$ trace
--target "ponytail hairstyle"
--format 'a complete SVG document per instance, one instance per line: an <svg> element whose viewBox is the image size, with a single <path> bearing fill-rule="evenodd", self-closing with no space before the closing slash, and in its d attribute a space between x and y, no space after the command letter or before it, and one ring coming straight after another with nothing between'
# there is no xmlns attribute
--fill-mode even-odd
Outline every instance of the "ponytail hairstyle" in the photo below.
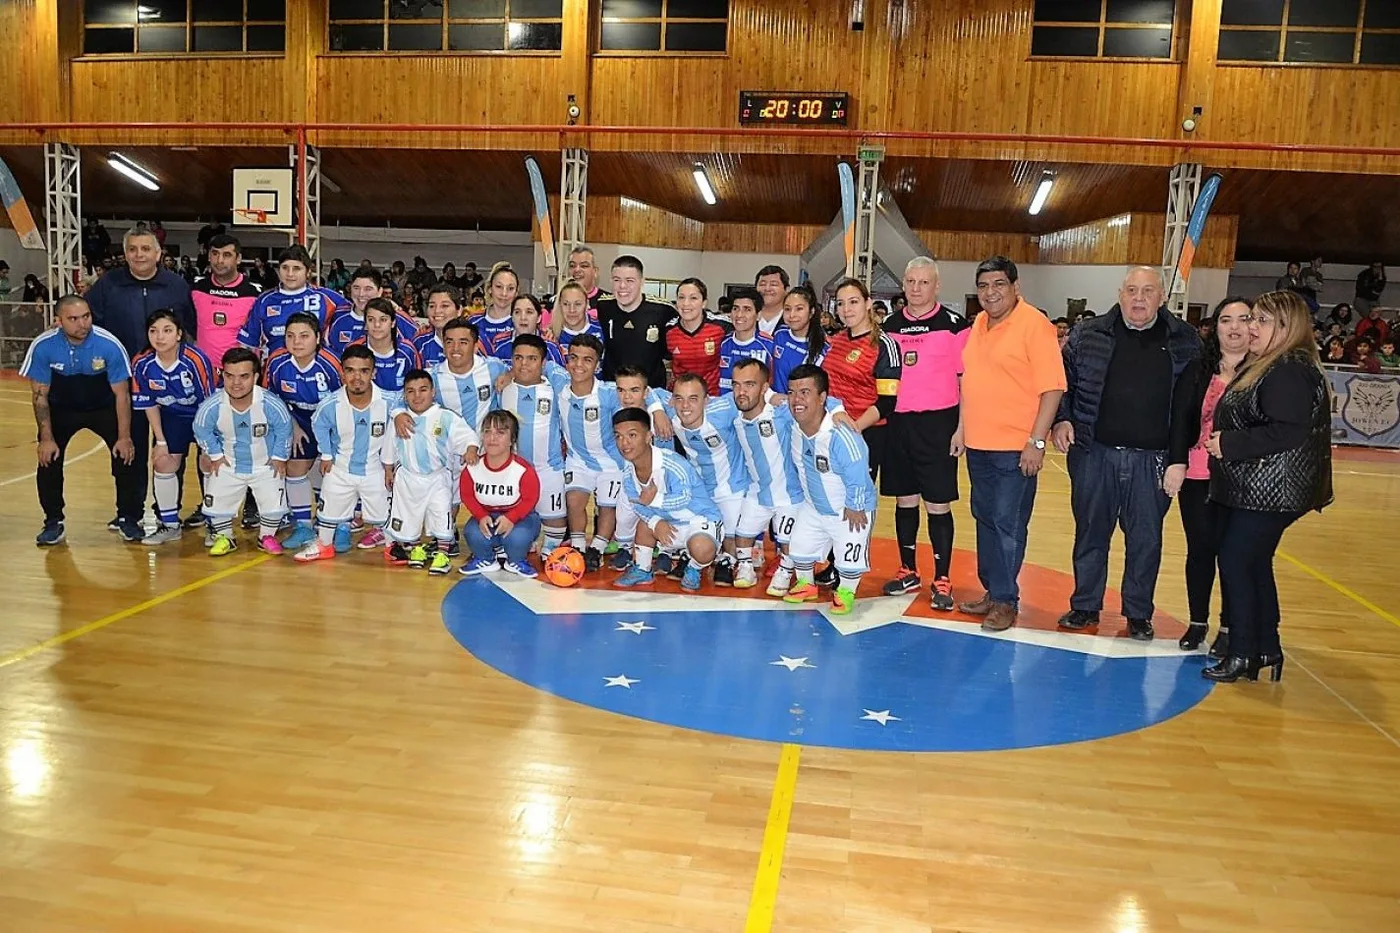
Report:
<svg viewBox="0 0 1400 933"><path fill-rule="evenodd" d="M826 337L820 321L820 311L815 293L811 287L804 283L788 290L784 298L784 305L789 297L800 297L809 307L809 320L806 337L806 350L804 361L812 364L820 357L826 346Z"/></svg>
<svg viewBox="0 0 1400 933"><path fill-rule="evenodd" d="M565 325L562 310L563 297L566 292L575 292L582 297L584 304L584 319L586 328L588 317L588 298L586 290L576 282L571 280L560 288L556 297L551 317L549 330L557 343L560 339Z"/></svg>
<svg viewBox="0 0 1400 933"><path fill-rule="evenodd" d="M878 347L882 333L882 320L871 300L871 295L866 285L859 279L852 277L847 277L838 281L834 289L834 293L838 298L841 291L847 288L855 288L867 304L867 316L871 327L870 342L872 347Z"/></svg>
<svg viewBox="0 0 1400 933"><path fill-rule="evenodd" d="M367 302L365 310L366 318L372 310L389 317L391 325L389 331L392 346L397 349L399 345L399 336L396 324L397 311L392 303L386 299L380 298L375 298ZM366 347L369 343L369 336L366 330Z"/></svg>

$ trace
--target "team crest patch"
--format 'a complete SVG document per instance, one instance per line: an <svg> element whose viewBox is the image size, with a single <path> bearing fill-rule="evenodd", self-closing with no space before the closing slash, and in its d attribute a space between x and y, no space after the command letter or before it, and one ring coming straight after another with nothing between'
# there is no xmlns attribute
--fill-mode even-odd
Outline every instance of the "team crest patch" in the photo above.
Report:
<svg viewBox="0 0 1400 933"><path fill-rule="evenodd" d="M648 327L645 334L646 341L650 343L654 343L658 341L660 335L659 328L653 325Z"/></svg>
<svg viewBox="0 0 1400 933"><path fill-rule="evenodd" d="M537 413L542 415L549 414L551 410L551 401L547 398L539 398L537 402Z"/></svg>
<svg viewBox="0 0 1400 933"><path fill-rule="evenodd" d="M721 438L717 435L711 435L705 438L705 442L708 447L712 449L718 449L722 443Z"/></svg>
<svg viewBox="0 0 1400 933"><path fill-rule="evenodd" d="M715 341L711 340L706 340L704 344L704 354L709 355L714 354L716 349Z"/></svg>
<svg viewBox="0 0 1400 933"><path fill-rule="evenodd" d="M480 386L477 393L479 401L489 401L492 391L490 386Z"/></svg>
<svg viewBox="0 0 1400 933"><path fill-rule="evenodd" d="M596 407L589 407L584 409L584 418L586 422L598 422L600 415L600 410Z"/></svg>
<svg viewBox="0 0 1400 933"><path fill-rule="evenodd" d="M773 437L775 432L774 425L771 420L762 420L758 425L760 436L765 437Z"/></svg>
<svg viewBox="0 0 1400 933"><path fill-rule="evenodd" d="M275 307L268 307L265 314L269 317L276 317L280 316L281 308L273 306Z"/></svg>
<svg viewBox="0 0 1400 933"><path fill-rule="evenodd" d="M106 366L105 360L101 357L93 358L92 367L95 372L99 372L105 370Z"/></svg>
<svg viewBox="0 0 1400 933"><path fill-rule="evenodd" d="M294 382L284 380L279 382L282 392L290 394L294 394L298 388Z"/></svg>
<svg viewBox="0 0 1400 933"><path fill-rule="evenodd" d="M166 388L166 384L164 380L154 379L150 379L148 382L149 388L156 391L162 391Z"/></svg>
<svg viewBox="0 0 1400 933"><path fill-rule="evenodd" d="M260 438L265 437L267 433L267 425L262 423L252 425L252 436Z"/></svg>
<svg viewBox="0 0 1400 933"><path fill-rule="evenodd" d="M391 520L391 527L394 532L402 532L402 518L395 518Z"/></svg>
<svg viewBox="0 0 1400 933"><path fill-rule="evenodd" d="M203 498L203 503L206 508L212 508L214 501L214 496L207 494Z"/></svg>
<svg viewBox="0 0 1400 933"><path fill-rule="evenodd" d="M862 351L859 347L850 351L845 358L847 362L852 363L856 362L861 355Z"/></svg>
<svg viewBox="0 0 1400 933"><path fill-rule="evenodd" d="M565 471L563 474L565 484L571 484L573 481L573 471Z"/></svg>
<svg viewBox="0 0 1400 933"><path fill-rule="evenodd" d="M830 471L830 465L827 457L819 455L815 457L815 464L816 468L819 472L826 473Z"/></svg>
<svg viewBox="0 0 1400 933"><path fill-rule="evenodd" d="M373 422L371 425L371 437L380 437L384 435L386 426L384 422Z"/></svg>
<svg viewBox="0 0 1400 933"><path fill-rule="evenodd" d="M213 316L213 323L217 326L223 326L227 324L227 317L225 313L221 312L215 312Z"/></svg>
<svg viewBox="0 0 1400 933"><path fill-rule="evenodd" d="M918 356L916 351L911 350L905 352L903 360L903 365L908 366L913 366L917 364Z"/></svg>
<svg viewBox="0 0 1400 933"><path fill-rule="evenodd" d="M435 436L441 436L443 433L443 428L441 424L438 424L433 427L432 434Z"/></svg>

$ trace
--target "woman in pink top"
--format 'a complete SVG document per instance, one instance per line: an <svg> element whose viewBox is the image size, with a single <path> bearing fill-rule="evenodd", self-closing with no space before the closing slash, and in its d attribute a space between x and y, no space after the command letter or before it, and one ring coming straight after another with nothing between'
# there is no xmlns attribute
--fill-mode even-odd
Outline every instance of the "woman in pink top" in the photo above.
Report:
<svg viewBox="0 0 1400 933"><path fill-rule="evenodd" d="M1189 627L1179 642L1181 649L1196 650L1205 640L1216 573L1219 526L1218 506L1209 500L1209 455L1204 446L1213 429L1213 416L1218 402L1247 354L1252 304L1246 298L1230 297L1216 307L1214 316L1215 326L1212 338L1206 341L1196 394L1200 416L1200 428L1196 444L1189 450L1187 475L1177 498L1187 544L1185 573L1190 613ZM1219 632L1210 649L1210 657L1221 658L1228 656L1228 619L1222 614Z"/></svg>

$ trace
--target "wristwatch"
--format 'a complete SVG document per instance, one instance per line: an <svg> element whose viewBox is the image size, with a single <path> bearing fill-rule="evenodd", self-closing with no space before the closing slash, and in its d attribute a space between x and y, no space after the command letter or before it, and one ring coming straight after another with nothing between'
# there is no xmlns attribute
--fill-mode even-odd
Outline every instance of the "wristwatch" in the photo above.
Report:
<svg viewBox="0 0 1400 933"><path fill-rule="evenodd" d="M1038 450L1042 451L1046 449L1046 441L1042 438L1030 437L1028 442Z"/></svg>

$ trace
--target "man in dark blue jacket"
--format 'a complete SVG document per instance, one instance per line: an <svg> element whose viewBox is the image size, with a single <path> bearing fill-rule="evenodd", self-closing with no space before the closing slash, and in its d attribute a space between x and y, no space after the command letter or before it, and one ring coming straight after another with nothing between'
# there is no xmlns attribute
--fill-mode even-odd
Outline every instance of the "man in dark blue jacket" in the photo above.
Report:
<svg viewBox="0 0 1400 933"><path fill-rule="evenodd" d="M1067 385L1052 434L1057 449L1068 454L1072 509L1076 524L1073 554L1075 587L1068 612L1058 621L1061 628L1078 631L1097 627L1107 581L1109 546L1116 525L1124 529L1126 551L1121 596L1131 638L1152 640L1155 586L1160 565L1163 519L1185 476L1190 437L1192 393L1185 388L1194 383L1203 347L1195 328L1168 312L1161 272L1148 266L1130 269L1119 292L1119 302L1106 315L1076 325L1062 349Z"/></svg>
<svg viewBox="0 0 1400 933"><path fill-rule="evenodd" d="M148 346L146 319L152 311L163 308L172 308L181 320L187 340L194 341L196 324L189 283L178 274L161 266L162 249L155 235L142 225L124 234L123 245L127 266L109 271L96 281L86 296L95 325L115 335L132 358ZM135 448L135 458L131 465L138 475L145 476L148 469L150 433L143 414L133 421L132 438ZM108 526L115 529L115 520Z"/></svg>

